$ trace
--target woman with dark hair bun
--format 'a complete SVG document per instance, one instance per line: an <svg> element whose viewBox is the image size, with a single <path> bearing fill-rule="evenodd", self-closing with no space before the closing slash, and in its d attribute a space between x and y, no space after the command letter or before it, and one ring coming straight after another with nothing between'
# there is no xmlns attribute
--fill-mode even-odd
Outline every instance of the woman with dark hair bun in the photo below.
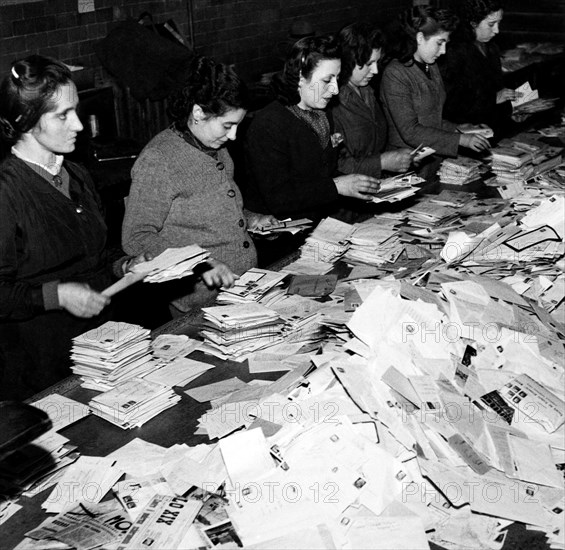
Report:
<svg viewBox="0 0 565 550"><path fill-rule="evenodd" d="M412 158L408 148L385 152L388 131L385 116L369 84L374 75L378 74L378 63L381 57L384 44L384 37L380 30L366 23L355 23L345 27L337 34L342 54L341 60L340 87L337 103L331 108L336 130L343 136L344 143L339 152L338 169L344 173L360 173L380 178L382 171L397 172L404 172L409 169Z"/></svg>
<svg viewBox="0 0 565 550"><path fill-rule="evenodd" d="M274 215L278 218L309 218L315 221L338 210L345 196L367 201L379 189L379 182L375 178L358 174L340 175L337 171L337 152L340 139L334 132L332 121L326 114L325 110L333 96L338 93L337 79L341 68L340 49L330 37L307 37L295 42L282 70L273 81L277 99L255 115L246 136L246 162L248 170L248 192L245 203L253 210Z"/></svg>
<svg viewBox="0 0 565 550"><path fill-rule="evenodd" d="M146 146L133 166L131 191L127 202L122 231L122 242L125 252L134 253L144 250L156 255L170 247L179 247L195 243L210 251L214 258L208 261L208 269L202 273L202 278L187 278L176 284L169 284L171 313L175 318L194 308L213 304L220 286L232 287L237 276L256 265L256 254L253 242L247 232L247 222L240 192L233 179L233 162L225 146L228 141L236 138L237 129L246 114L247 92L245 85L230 66L219 64L205 57L195 57L185 85L169 99L169 113L173 122L171 126L154 137ZM275 220L270 217L266 219L247 213L253 224L263 225Z"/></svg>
<svg viewBox="0 0 565 550"><path fill-rule="evenodd" d="M0 399L23 399L69 375L71 339L107 320L110 299L100 292L133 264L143 260L122 258L112 264L105 250L106 228L92 180L83 167L65 160L63 155L74 150L77 135L83 128L77 114L78 94L67 67L55 60L35 55L15 62L0 84L0 140L10 151L0 167Z"/></svg>
<svg viewBox="0 0 565 550"><path fill-rule="evenodd" d="M446 95L442 79L436 63L437 59L445 53L448 40L457 23L457 17L447 10L421 7L410 10L403 18L396 41L388 53L394 58L384 70L381 86L381 98L389 129L389 148L416 147L422 144L433 148L440 156L457 156L459 145L479 152L488 149L490 145L487 139L481 135L461 133L457 130L467 129L445 120L442 113ZM438 159L424 167L422 173L425 177L433 176Z"/></svg>
<svg viewBox="0 0 565 550"><path fill-rule="evenodd" d="M448 50L439 65L447 91L447 97L444 109L444 115L447 119L456 123L469 122L474 124L485 123L494 129L495 136L512 126L511 116L512 108L510 101L518 98L515 91L504 86L499 49L492 39L499 33L499 26L504 15L501 0L460 0L456 3L459 8L460 24L451 41Z"/></svg>

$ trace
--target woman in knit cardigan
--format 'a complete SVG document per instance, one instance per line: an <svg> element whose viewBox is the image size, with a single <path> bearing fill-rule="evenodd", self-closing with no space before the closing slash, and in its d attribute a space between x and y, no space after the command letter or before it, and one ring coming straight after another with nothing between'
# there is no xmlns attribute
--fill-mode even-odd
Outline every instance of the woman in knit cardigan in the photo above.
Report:
<svg viewBox="0 0 565 550"><path fill-rule="evenodd" d="M166 283L172 317L178 317L192 309L213 304L220 286L232 286L237 277L255 265L257 260L254 244L247 232L247 217L244 213L241 194L233 178L233 162L225 146L228 141L235 139L237 130L246 113L246 88L232 68L203 57L196 57L185 86L171 97L169 114L174 121L172 125L152 139L141 153L132 170L132 185L126 208L122 231L122 246L127 253L135 253L144 249L155 256L170 247L180 247L195 243L210 251L213 257L200 277L186 278L177 283ZM271 219L258 220L255 215L253 223L266 225Z"/></svg>

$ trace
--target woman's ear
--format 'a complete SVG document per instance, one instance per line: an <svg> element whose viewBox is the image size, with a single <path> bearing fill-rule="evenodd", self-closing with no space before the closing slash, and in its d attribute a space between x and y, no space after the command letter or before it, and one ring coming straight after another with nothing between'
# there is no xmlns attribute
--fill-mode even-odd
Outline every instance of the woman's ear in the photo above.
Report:
<svg viewBox="0 0 565 550"><path fill-rule="evenodd" d="M419 31L416 35L416 40L418 45L422 44L424 41L424 36L423 32Z"/></svg>
<svg viewBox="0 0 565 550"><path fill-rule="evenodd" d="M192 118L195 124L197 124L205 119L205 114L203 110L200 105L196 104L194 104L192 110Z"/></svg>

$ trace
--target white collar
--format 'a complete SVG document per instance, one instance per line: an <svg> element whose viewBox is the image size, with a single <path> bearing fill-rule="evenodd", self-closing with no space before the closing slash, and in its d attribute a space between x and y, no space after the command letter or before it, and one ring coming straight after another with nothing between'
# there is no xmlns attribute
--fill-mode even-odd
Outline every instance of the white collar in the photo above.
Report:
<svg viewBox="0 0 565 550"><path fill-rule="evenodd" d="M36 162L26 157L13 146L12 145L11 151L15 156L28 163L38 166L46 171L50 174L54 176L59 174L64 159L64 155L54 155L55 159L53 163L47 165Z"/></svg>

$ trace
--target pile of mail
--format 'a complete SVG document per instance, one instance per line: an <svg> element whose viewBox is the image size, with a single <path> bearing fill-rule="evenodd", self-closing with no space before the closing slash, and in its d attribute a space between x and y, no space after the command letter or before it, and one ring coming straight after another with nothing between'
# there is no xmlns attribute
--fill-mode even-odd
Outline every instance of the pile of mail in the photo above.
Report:
<svg viewBox="0 0 565 550"><path fill-rule="evenodd" d="M335 263L344 255L347 250L349 239L354 229L352 225L333 218L325 218L318 225L307 239L305 243L300 250L300 258L294 262L284 267L283 271L291 273L308 274L321 274L328 273L333 268Z"/></svg>
<svg viewBox="0 0 565 550"><path fill-rule="evenodd" d="M281 220L276 223L252 229L248 229L249 232L256 235L265 236L281 233L297 234L301 231L309 230L313 222L309 219L303 218L295 220L289 219Z"/></svg>
<svg viewBox="0 0 565 550"><path fill-rule="evenodd" d="M491 150L492 170L496 175L496 180L498 185L520 184L534 176L559 165L562 161L561 154L563 149L545 144L525 134L522 134L513 139L502 140L499 145Z"/></svg>
<svg viewBox="0 0 565 550"><path fill-rule="evenodd" d="M182 398L170 388L162 384L139 378L131 378L118 384L112 389L97 395L90 400L89 405L94 414L124 429L129 429L140 426L167 409L173 406Z"/></svg>
<svg viewBox="0 0 565 550"><path fill-rule="evenodd" d="M109 321L100 326L74 338L71 353L71 358L73 362L72 371L82 377L82 387L104 391L114 387L123 381L144 374L153 368L150 344L150 331L138 325L122 322Z"/></svg>
<svg viewBox="0 0 565 550"><path fill-rule="evenodd" d="M275 344L282 341L282 331L284 324L278 313L258 303L252 302L242 304L223 306L215 306L203 308L204 318L203 328L200 333L204 339L204 344L201 349L225 359L243 360L250 353Z"/></svg>
<svg viewBox="0 0 565 550"><path fill-rule="evenodd" d="M383 216L376 216L365 221L354 225L354 231L350 238L350 246L345 255L344 260L352 264L380 265L386 262L394 263L404 249L404 245L401 243L397 228L397 220L390 218L388 220Z"/></svg>
<svg viewBox="0 0 565 550"><path fill-rule="evenodd" d="M454 159L447 158L442 161L438 174L441 183L455 185L465 185L475 181L479 180L484 172L482 161L461 156Z"/></svg>
<svg viewBox="0 0 565 550"><path fill-rule="evenodd" d="M56 483L57 478L61 476L65 468L74 462L79 456L76 445L71 444L68 438L60 434L59 431L76 421L90 414L88 407L75 401L59 395L51 395L31 403L34 407L43 411L48 417L50 421L50 429L27 443L14 450L6 456L2 456L0 462L0 500L22 494L27 497L32 497ZM1 412L6 419L10 418L3 408Z"/></svg>

